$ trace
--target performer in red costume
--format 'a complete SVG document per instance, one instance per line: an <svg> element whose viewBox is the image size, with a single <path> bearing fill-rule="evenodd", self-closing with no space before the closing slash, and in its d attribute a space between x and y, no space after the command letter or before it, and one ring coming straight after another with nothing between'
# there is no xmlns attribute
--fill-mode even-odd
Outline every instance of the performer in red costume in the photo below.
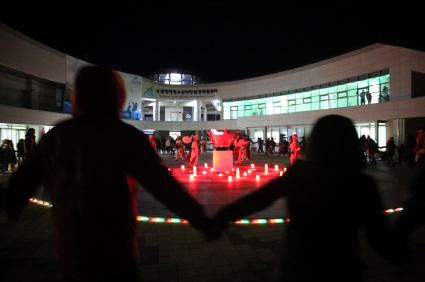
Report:
<svg viewBox="0 0 425 282"><path fill-rule="evenodd" d="M242 138L241 133L237 133L237 136L233 144L234 144L235 148L234 150L236 158L236 164L241 164L242 146L247 146L249 143L249 141Z"/></svg>
<svg viewBox="0 0 425 282"><path fill-rule="evenodd" d="M290 146L291 154L290 161L292 166L293 164L297 158L300 150L301 149L298 140L298 136L295 134L294 134L291 136L292 140Z"/></svg>
<svg viewBox="0 0 425 282"><path fill-rule="evenodd" d="M181 158L183 161L185 158L185 154L183 144L181 138L181 136L177 136L176 145L176 157L175 161L178 161L179 154Z"/></svg>

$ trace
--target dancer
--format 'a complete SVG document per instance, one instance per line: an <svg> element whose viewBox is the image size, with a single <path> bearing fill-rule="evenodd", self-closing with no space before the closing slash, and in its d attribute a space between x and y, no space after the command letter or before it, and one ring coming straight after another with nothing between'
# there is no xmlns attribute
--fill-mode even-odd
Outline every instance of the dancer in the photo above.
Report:
<svg viewBox="0 0 425 282"><path fill-rule="evenodd" d="M182 160L186 159L185 158L185 153L182 140L181 141L181 136L177 136L176 144L175 149L176 147L176 157L175 161L178 161L179 154Z"/></svg>
<svg viewBox="0 0 425 282"><path fill-rule="evenodd" d="M233 143L235 147L234 151L235 153L236 160L235 163L237 164L241 164L242 152L242 146L247 146L249 142L249 141L243 139L241 133L237 133L237 136L234 142Z"/></svg>
<svg viewBox="0 0 425 282"><path fill-rule="evenodd" d="M193 135L192 137L191 135L192 142L191 146L191 150L187 158L186 157L186 162L187 162L192 166L198 166L197 161L198 163L198 154L200 150L199 151L198 144L198 135ZM187 138L186 136L185 138Z"/></svg>
<svg viewBox="0 0 425 282"><path fill-rule="evenodd" d="M298 136L295 134L294 133L291 137L290 149L291 153L290 160L292 166L293 164L297 158L300 150L300 146L298 140Z"/></svg>

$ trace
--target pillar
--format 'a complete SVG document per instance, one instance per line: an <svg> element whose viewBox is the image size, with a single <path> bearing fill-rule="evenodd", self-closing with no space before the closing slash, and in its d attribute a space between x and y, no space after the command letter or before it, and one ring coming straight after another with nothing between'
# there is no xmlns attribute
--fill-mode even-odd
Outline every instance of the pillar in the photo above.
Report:
<svg viewBox="0 0 425 282"><path fill-rule="evenodd" d="M205 105L204 108L204 121L207 121L207 109Z"/></svg>
<svg viewBox="0 0 425 282"><path fill-rule="evenodd" d="M159 101L157 100L155 100L153 108L153 121L159 121Z"/></svg>

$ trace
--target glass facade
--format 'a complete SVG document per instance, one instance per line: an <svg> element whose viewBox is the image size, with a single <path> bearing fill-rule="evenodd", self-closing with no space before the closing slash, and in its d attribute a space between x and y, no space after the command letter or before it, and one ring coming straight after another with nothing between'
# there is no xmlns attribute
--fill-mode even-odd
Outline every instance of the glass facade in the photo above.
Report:
<svg viewBox="0 0 425 282"><path fill-rule="evenodd" d="M349 83L312 90L290 94L256 99L250 99L227 102L223 102L223 120L236 119L239 117L251 116L280 114L337 108L355 106L385 102L390 100L390 73L382 76L371 78Z"/></svg>
<svg viewBox="0 0 425 282"><path fill-rule="evenodd" d="M148 76L148 79L152 80L152 81L164 84L179 85L189 85L200 84L204 83L203 79L199 76L190 74L171 72L166 73L152 74Z"/></svg>

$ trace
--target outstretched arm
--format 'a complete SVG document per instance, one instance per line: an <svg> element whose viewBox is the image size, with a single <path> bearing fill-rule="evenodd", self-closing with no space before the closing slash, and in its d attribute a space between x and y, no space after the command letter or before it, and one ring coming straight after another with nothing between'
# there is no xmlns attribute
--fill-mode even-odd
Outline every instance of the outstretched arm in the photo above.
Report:
<svg viewBox="0 0 425 282"><path fill-rule="evenodd" d="M278 177L261 188L248 195L241 198L235 202L224 207L215 215L214 219L224 231L229 224L248 215L262 210L271 205L278 198L287 196L289 190L291 175L293 174L293 170L291 167L282 177Z"/></svg>
<svg viewBox="0 0 425 282"><path fill-rule="evenodd" d="M190 195L184 189L171 175L170 171L160 163L160 160L153 148L149 146L143 133L138 132L137 136L130 142L135 143L128 147L133 151L131 159L124 162L128 175L136 180L159 201L163 204L170 210L186 220L196 228L204 232L208 232L209 222L204 213L202 206Z"/></svg>

